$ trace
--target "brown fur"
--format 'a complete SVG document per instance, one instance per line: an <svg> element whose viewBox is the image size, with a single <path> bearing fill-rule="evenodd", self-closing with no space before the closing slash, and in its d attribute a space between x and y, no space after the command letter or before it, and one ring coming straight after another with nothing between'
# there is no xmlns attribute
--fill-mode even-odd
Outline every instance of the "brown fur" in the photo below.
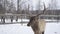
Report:
<svg viewBox="0 0 60 34"><path fill-rule="evenodd" d="M44 34L45 26L45 20L43 19L38 19L38 17L34 16L30 18L30 22L26 25L28 26L32 26L31 27L34 32L34 34Z"/></svg>

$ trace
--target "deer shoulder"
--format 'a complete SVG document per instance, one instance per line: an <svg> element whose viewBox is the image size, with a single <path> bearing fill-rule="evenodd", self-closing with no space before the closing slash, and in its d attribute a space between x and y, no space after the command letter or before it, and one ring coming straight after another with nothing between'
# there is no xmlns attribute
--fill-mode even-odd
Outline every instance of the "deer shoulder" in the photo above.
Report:
<svg viewBox="0 0 60 34"><path fill-rule="evenodd" d="M39 19L39 27L42 32L43 30L44 32L45 28L46 23L44 19Z"/></svg>

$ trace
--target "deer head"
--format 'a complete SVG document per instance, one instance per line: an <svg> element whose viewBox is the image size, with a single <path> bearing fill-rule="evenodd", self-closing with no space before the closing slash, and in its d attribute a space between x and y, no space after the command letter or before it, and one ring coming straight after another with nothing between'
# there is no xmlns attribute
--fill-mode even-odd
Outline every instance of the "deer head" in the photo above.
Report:
<svg viewBox="0 0 60 34"><path fill-rule="evenodd" d="M44 8L43 13L38 14L35 16L30 17L30 20L28 24L27 25L27 26L31 26L35 24L34 23L38 22L39 16L39 15L44 14L46 9L45 5L44 3Z"/></svg>

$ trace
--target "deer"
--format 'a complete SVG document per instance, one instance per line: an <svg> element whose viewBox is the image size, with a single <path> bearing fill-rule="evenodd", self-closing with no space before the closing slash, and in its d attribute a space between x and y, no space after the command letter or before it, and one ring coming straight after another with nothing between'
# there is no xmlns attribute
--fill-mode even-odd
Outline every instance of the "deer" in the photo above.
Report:
<svg viewBox="0 0 60 34"><path fill-rule="evenodd" d="M29 24L28 22L27 26L31 26L32 30L33 30L34 34L44 34L45 30L46 21L43 19L39 18L39 16L45 13L46 9L45 4L44 5L44 9L42 13L38 14L35 16L31 16L30 19Z"/></svg>

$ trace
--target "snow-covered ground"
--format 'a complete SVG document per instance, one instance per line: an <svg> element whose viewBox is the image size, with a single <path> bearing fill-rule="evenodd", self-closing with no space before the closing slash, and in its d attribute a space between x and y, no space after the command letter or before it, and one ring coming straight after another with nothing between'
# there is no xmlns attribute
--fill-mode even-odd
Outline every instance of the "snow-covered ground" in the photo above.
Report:
<svg viewBox="0 0 60 34"><path fill-rule="evenodd" d="M31 27L26 26L26 24L23 25L19 24L8 24L6 25L0 25L0 34L34 34L33 29L32 31ZM60 34L60 23L56 23L58 22L54 23L56 22L52 23L46 23L45 34Z"/></svg>
<svg viewBox="0 0 60 34"><path fill-rule="evenodd" d="M47 23L46 26L45 30L45 34L60 34L60 23Z"/></svg>
<svg viewBox="0 0 60 34"><path fill-rule="evenodd" d="M34 34L31 28L32 27L22 26L19 24L12 24L10 25L0 25L0 34Z"/></svg>
<svg viewBox="0 0 60 34"><path fill-rule="evenodd" d="M0 25L0 34L34 34L31 28L32 27L23 26L19 24L12 24L8 25ZM45 30L45 34L60 34L60 23L47 23L46 26Z"/></svg>

